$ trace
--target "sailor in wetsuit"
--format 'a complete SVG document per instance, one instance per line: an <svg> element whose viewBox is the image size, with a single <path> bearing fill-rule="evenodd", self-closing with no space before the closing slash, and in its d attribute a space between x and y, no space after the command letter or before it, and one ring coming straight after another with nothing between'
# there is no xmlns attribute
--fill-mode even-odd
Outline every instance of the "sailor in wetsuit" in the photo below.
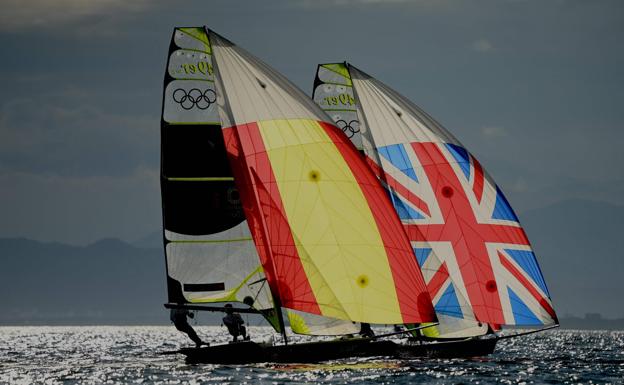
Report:
<svg viewBox="0 0 624 385"><path fill-rule="evenodd" d="M187 334L190 339L196 344L196 347L200 347L202 345L209 345L209 343L203 342L188 322L186 317L194 318L194 314L186 309L176 308L178 309L170 309L170 318L171 322L173 322L176 329Z"/></svg>
<svg viewBox="0 0 624 385"><path fill-rule="evenodd" d="M234 313L231 304L225 304L226 312L226 316L222 318L223 323L227 328L229 332L233 337L233 342L237 341L240 334L243 338L243 340L249 340L249 337L247 335L245 326L243 326L244 322L242 318L239 313Z"/></svg>
<svg viewBox="0 0 624 385"><path fill-rule="evenodd" d="M371 338L375 337L375 334L372 329L369 323L361 323L361 329L359 333L362 337L367 338Z"/></svg>

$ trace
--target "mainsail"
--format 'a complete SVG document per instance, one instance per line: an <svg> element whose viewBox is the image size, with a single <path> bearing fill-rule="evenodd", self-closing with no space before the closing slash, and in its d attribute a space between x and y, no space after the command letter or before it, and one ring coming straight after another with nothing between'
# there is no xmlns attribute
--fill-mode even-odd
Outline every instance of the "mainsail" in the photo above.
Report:
<svg viewBox="0 0 624 385"><path fill-rule="evenodd" d="M166 74L161 125L161 183L168 294L169 302L181 304L235 301L243 302L261 311L273 325L277 326L272 297L241 206L240 198L228 163L216 101L211 47L204 28L175 28L171 42Z"/></svg>
<svg viewBox="0 0 624 385"><path fill-rule="evenodd" d="M282 306L297 311L350 321L381 323L427 322L435 320L433 308L408 240L382 186L351 143L313 102L281 75L253 56L212 31L208 33L213 52L213 63L216 76L216 90L226 147L251 232L269 284Z"/></svg>
<svg viewBox="0 0 624 385"><path fill-rule="evenodd" d="M383 182L413 247L414 255L422 271L440 323L435 335L450 337L485 334L488 323L495 328L499 325L546 325L558 323L545 282L530 244L511 207L502 192L472 154L454 137L421 109L382 83L345 62L319 65L314 90L314 99L334 120L363 152L369 164Z"/></svg>

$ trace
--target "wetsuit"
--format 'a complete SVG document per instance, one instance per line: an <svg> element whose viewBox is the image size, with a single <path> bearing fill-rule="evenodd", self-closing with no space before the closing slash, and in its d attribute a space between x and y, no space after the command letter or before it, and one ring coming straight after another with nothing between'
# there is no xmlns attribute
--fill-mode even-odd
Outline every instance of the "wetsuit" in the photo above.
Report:
<svg viewBox="0 0 624 385"><path fill-rule="evenodd" d="M233 341L237 341L239 335L243 335L242 336L245 341L247 338L246 328L243 326L244 322L240 314L236 313L228 313L223 319L223 324L227 327L230 334L234 337Z"/></svg>
<svg viewBox="0 0 624 385"><path fill-rule="evenodd" d="M187 334L190 339L199 347L200 345L204 344L187 320L187 316L193 317L192 313L184 309L171 309L170 314L170 320L173 322L176 329Z"/></svg>

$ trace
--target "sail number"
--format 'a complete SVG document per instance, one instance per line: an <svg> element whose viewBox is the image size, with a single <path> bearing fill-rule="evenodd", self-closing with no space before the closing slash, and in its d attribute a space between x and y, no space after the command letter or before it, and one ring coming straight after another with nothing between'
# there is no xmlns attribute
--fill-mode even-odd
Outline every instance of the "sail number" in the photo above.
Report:
<svg viewBox="0 0 624 385"><path fill-rule="evenodd" d="M195 64L191 63L187 63L181 64L181 70L178 71L178 73L191 74L202 73L200 74L212 76L213 74L213 68L210 62L204 61L199 61Z"/></svg>
<svg viewBox="0 0 624 385"><path fill-rule="evenodd" d="M354 106L355 102L354 97L347 93L343 93L336 96L330 96L323 98L323 102L322 100L323 105L334 106L341 105L350 106Z"/></svg>

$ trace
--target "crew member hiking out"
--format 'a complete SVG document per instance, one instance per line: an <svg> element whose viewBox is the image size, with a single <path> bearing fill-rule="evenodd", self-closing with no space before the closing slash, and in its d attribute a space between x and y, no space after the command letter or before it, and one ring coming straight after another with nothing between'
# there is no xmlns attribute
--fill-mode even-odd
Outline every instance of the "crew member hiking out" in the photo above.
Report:
<svg viewBox="0 0 624 385"><path fill-rule="evenodd" d="M369 323L361 323L361 329L359 333L362 337L367 338L371 338L375 337L375 334L372 329Z"/></svg>
<svg viewBox="0 0 624 385"><path fill-rule="evenodd" d="M194 318L194 314L186 309L181 309L171 309L170 314L170 319L173 323L177 330L186 333L191 340L196 344L196 347L200 347L202 345L209 345L209 343L203 342L188 322L186 317Z"/></svg>
<svg viewBox="0 0 624 385"><path fill-rule="evenodd" d="M243 337L243 340L249 340L246 330L245 326L243 326L244 322L240 314L233 312L232 304L225 304L226 311L226 316L222 318L223 323L227 328L229 332L233 337L233 342L237 341L239 335Z"/></svg>

